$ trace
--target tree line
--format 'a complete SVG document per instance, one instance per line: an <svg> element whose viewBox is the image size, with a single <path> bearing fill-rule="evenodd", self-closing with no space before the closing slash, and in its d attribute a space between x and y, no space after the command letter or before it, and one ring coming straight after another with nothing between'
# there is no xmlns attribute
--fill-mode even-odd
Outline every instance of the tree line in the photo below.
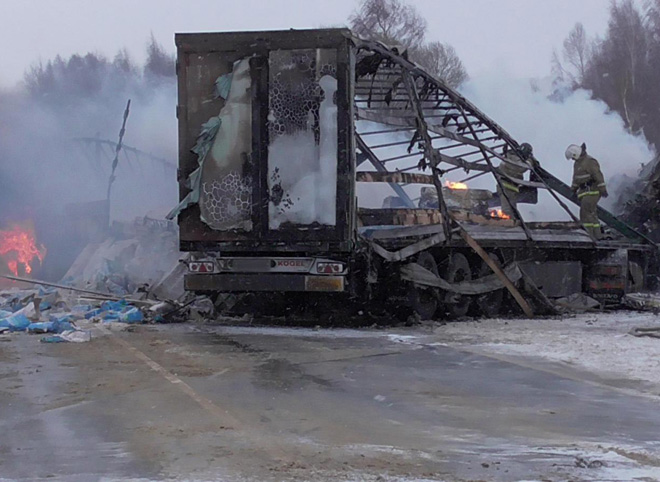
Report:
<svg viewBox="0 0 660 482"><path fill-rule="evenodd" d="M77 100L96 99L117 93L129 91L146 94L155 85L166 83L174 83L175 73L175 56L168 53L155 39L152 35L146 47L146 59L142 67L135 63L126 49L119 50L112 60L101 54L91 52L83 55L75 54L64 60L59 54L54 59L34 64L24 73L24 86L30 97L46 104L69 105Z"/></svg>
<svg viewBox="0 0 660 482"><path fill-rule="evenodd" d="M607 29L603 37L590 37L581 23L577 23L564 41L561 53L555 52L552 61L552 70L557 80L569 83L573 89L582 88L591 91L593 98L601 100L613 111L620 115L629 131L635 135L643 135L658 151L660 147L660 0L647 0L640 6L633 0L613 0L610 5L610 16Z"/></svg>
<svg viewBox="0 0 660 482"><path fill-rule="evenodd" d="M175 58L164 49L152 35L147 45L146 60L142 67L135 63L126 49L120 49L112 60L99 53L75 54L66 59L58 55L54 59L32 65L24 74L24 85L30 96L46 103L70 103L77 99L92 98L109 93L130 90L147 93L154 83L174 82L175 72ZM411 59L418 63L453 87L457 87L467 79L467 73L460 59L451 45L439 42L426 42L427 22L416 9L400 0L362 0L358 7L348 20L355 33L365 38L381 41L390 46L404 47Z"/></svg>

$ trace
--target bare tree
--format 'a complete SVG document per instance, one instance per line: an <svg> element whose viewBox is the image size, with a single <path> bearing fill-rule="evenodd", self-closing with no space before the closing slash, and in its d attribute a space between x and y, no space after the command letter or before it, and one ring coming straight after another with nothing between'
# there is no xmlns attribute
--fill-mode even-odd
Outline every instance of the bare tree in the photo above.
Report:
<svg viewBox="0 0 660 482"><path fill-rule="evenodd" d="M438 42L431 42L413 50L411 54L412 59L423 67L430 73L442 79L451 87L458 87L469 78L462 62L451 45Z"/></svg>
<svg viewBox="0 0 660 482"><path fill-rule="evenodd" d="M637 8L632 0L623 0L620 2L612 1L607 36L601 45L601 77L606 80L600 82L601 86L605 86L605 92L610 98L610 105L614 106L621 114L631 132L638 132L642 127L641 123L646 100L646 90L648 86L647 66L648 54L648 35L642 14Z"/></svg>
<svg viewBox="0 0 660 482"><path fill-rule="evenodd" d="M360 7L350 16L349 20L351 28L358 36L383 42L388 45L401 45L407 49L419 47L424 42L427 26L426 20L420 15L414 7L406 4L399 0L362 0Z"/></svg>
<svg viewBox="0 0 660 482"><path fill-rule="evenodd" d="M583 84L586 71L590 55L590 44L586 32L582 23L577 23L564 41L563 46L563 55L564 61L572 68L566 72L575 84L579 85Z"/></svg>
<svg viewBox="0 0 660 482"><path fill-rule="evenodd" d="M426 21L414 7L405 3L401 0L362 0L361 4L349 19L352 30L360 37L380 41L389 46L401 46L409 52L410 58L426 69L433 75L441 78L450 86L457 87L469 77L460 59L451 45L439 42L424 43L427 26Z"/></svg>
<svg viewBox="0 0 660 482"><path fill-rule="evenodd" d="M554 79L559 81L563 81L566 77L566 73L562 62L556 50L554 50L551 59L551 73Z"/></svg>

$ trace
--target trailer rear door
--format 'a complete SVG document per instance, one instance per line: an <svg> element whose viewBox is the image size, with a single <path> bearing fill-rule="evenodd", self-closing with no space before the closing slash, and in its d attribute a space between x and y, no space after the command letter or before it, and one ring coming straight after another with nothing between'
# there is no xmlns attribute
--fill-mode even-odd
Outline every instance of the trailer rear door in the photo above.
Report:
<svg viewBox="0 0 660 482"><path fill-rule="evenodd" d="M179 98L178 102L181 203L178 212L182 250L265 251L289 251L324 252L349 250L354 234L354 193L355 151L353 143L353 114L352 91L353 68L351 42L346 29L304 31L177 34Z"/></svg>

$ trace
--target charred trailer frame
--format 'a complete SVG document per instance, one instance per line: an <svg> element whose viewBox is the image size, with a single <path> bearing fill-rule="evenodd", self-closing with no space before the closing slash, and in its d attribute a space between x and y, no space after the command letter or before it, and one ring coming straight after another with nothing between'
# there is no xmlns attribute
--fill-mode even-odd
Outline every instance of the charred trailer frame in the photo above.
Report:
<svg viewBox="0 0 660 482"><path fill-rule="evenodd" d="M180 206L177 210L181 250L192 252L184 287L197 292L333 292L379 305L394 301L407 303L424 318L443 313L461 317L478 307L482 314L496 315L506 296L505 286L515 297L516 285L535 300L534 311L552 310L546 296L566 295L579 288L604 302L617 302L625 292L650 286L657 277L657 245L600 207L599 217L619 235L617 239L595 240L584 230L563 200L578 202L568 186L534 163L529 181L515 180L520 186L519 202L536 203L544 191L560 205L574 222L562 223L530 223L516 209L512 220L464 211L441 181L449 173L477 171L467 179L490 174L498 187L511 180L494 165L511 162L506 152L519 152L520 145L502 128L454 90L409 61L403 52L356 38L346 29L301 31L177 34ZM241 70L247 75L243 103L249 102L249 126L224 143L247 134L237 169L229 173L238 179L239 193L249 201L240 224L228 227L211 219L214 209L243 212L228 197L241 197L229 188L204 205L215 191L203 185L205 168L223 171L222 145L211 144L213 126L231 123L235 100L231 89L238 85ZM309 156L327 167L328 139L336 156L336 168L315 172L316 199L326 210L301 217L293 214L304 205L282 171L287 168L274 144L288 135L298 149L306 141L313 150L291 155L292 166ZM396 196L386 208L358 208L357 185L388 185ZM279 125L279 106L272 99L281 94L302 110L291 125ZM430 185L436 193L435 206L417 204L410 193L410 185ZM333 214L322 191L329 186L334 190ZM494 197L485 204L502 203Z"/></svg>

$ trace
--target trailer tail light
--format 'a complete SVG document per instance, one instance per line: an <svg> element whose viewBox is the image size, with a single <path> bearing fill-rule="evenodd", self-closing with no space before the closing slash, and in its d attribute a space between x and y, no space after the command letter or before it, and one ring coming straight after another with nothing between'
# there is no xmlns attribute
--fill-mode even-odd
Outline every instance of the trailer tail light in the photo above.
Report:
<svg viewBox="0 0 660 482"><path fill-rule="evenodd" d="M201 262L195 261L193 262L189 262L188 267L190 272L201 273L212 273L215 271L213 262Z"/></svg>
<svg viewBox="0 0 660 482"><path fill-rule="evenodd" d="M340 262L317 262L317 273L322 274L326 274L330 275L335 274L339 274L343 273L344 269L344 264Z"/></svg>

